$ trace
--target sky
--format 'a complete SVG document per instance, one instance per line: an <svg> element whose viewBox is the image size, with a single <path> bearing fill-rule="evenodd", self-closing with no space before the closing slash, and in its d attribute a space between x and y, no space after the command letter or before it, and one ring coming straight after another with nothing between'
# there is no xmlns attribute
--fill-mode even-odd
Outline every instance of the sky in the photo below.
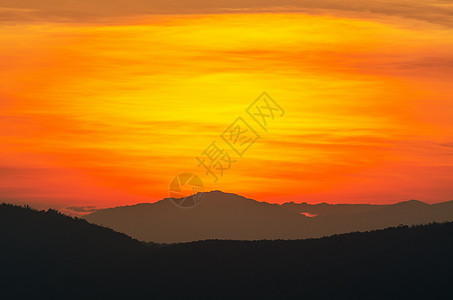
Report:
<svg viewBox="0 0 453 300"><path fill-rule="evenodd" d="M207 190L221 190L272 203L294 202L365 203L385 204L414 199L432 203L453 200L453 3L439 0L422 3L398 0L386 1L219 1L114 1L21 1L4 0L0 5L0 200L42 208L52 207L75 214L100 208L156 201L169 196L169 184L176 175L187 172L198 174ZM241 138L247 149L239 155L232 146L232 131L239 123L257 138L251 143ZM246 111L263 103L262 92L274 109L264 128ZM205 167L214 145L219 152L224 171Z"/></svg>

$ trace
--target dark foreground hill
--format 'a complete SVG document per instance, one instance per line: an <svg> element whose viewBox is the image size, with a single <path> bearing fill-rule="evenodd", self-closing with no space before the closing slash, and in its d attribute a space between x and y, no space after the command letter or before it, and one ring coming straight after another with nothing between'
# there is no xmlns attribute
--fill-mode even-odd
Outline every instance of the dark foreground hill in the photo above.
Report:
<svg viewBox="0 0 453 300"><path fill-rule="evenodd" d="M245 241L212 240L168 245L146 245L110 230L59 214L54 211L42 212L3 204L0 208L0 240L1 244L0 269L0 299L66 299L70 298L89 299L109 299L218 298L341 299L451 299L453 295L453 223L435 224L412 227L403 226L364 233L352 233L317 239L301 240Z"/></svg>

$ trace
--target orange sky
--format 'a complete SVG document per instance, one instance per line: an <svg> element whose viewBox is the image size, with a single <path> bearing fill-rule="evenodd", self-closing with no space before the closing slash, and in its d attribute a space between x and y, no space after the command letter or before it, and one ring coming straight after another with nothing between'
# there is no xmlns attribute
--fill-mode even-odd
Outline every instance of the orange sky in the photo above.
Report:
<svg viewBox="0 0 453 300"><path fill-rule="evenodd" d="M182 172L196 172L201 176L207 190L217 189L271 202L391 203L415 198L429 203L453 200L453 54L453 29L450 25L405 17L358 15L331 13L249 13L238 14L202 14L129 16L102 22L88 21L80 22L35 21L0 24L0 198L6 202L25 203L38 207L96 206L105 207L155 201L168 196L168 186L173 177ZM262 137L240 159L222 140L219 135L241 115ZM196 159L214 140L237 160L216 183L198 167ZM266 133L244 111L265 90L287 113L271 122Z"/></svg>

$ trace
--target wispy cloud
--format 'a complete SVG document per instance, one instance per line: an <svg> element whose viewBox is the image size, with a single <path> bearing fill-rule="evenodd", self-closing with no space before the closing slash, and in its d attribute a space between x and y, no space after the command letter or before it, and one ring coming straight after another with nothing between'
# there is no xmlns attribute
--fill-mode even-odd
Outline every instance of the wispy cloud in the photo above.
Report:
<svg viewBox="0 0 453 300"><path fill-rule="evenodd" d="M66 209L73 211L77 213L89 213L94 212L98 210L95 206L73 206L71 207L67 207Z"/></svg>
<svg viewBox="0 0 453 300"><path fill-rule="evenodd" d="M297 12L317 14L339 14L344 16L358 14L362 17L376 15L385 15L397 18L405 18L430 22L447 26L453 26L453 7L448 0L420 1L400 0L387 1L383 0L369 0L361 1L347 0L343 1L327 0L314 1L310 0L293 1L289 0L278 0L258 1L254 0L238 1L231 0L217 1L188 1L184 0L168 1L161 0L153 1L134 1L122 0L113 2L105 0L62 1L52 2L41 0L19 1L5 0L0 8L0 19L4 22L42 21L61 22L93 22L108 21L113 18L124 17L136 17L141 15L158 14L200 14L225 13L268 13Z"/></svg>

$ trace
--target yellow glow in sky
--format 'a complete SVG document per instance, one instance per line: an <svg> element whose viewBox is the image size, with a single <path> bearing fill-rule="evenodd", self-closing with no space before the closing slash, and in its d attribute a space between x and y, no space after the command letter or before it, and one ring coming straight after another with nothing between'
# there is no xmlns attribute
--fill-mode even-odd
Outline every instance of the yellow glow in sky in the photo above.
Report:
<svg viewBox="0 0 453 300"><path fill-rule="evenodd" d="M0 185L0 195L7 199L31 199L37 203L64 207L74 205L111 206L154 201L167 196L170 179L182 172L198 172L208 189L218 189L274 202L291 201L362 202L387 203L414 198L430 202L452 200L453 132L452 78L453 29L439 25L421 26L396 22L297 14L223 14L225 15L157 16L114 24L62 24L43 23L3 26L0 30L0 102L0 166L8 176ZM286 111L286 115L271 122L267 133L247 119L262 137L215 183L197 164L196 158L213 140L233 154L218 136L239 116L247 117L245 110L263 91L267 91Z"/></svg>

